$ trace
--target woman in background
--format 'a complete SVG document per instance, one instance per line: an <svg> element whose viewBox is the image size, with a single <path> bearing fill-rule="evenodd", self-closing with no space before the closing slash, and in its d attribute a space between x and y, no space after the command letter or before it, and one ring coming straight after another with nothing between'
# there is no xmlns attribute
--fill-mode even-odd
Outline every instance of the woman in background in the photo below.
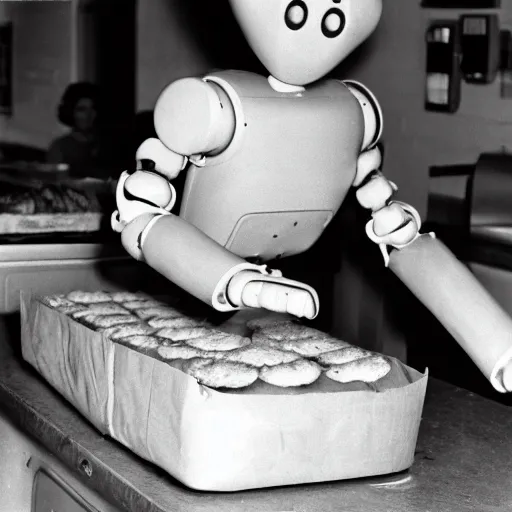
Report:
<svg viewBox="0 0 512 512"><path fill-rule="evenodd" d="M100 147L98 131L98 114L99 96L97 86L87 82L72 83L66 88L58 108L58 118L60 122L72 129L69 133L54 140L48 150L47 159L49 163L65 163L69 165L72 174L77 173L83 175L97 175L101 167L100 158Z"/></svg>

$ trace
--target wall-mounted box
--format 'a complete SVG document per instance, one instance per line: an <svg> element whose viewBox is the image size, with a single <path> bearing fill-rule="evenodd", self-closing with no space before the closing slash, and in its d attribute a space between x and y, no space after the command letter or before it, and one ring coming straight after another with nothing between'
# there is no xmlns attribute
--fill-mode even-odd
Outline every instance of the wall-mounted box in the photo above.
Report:
<svg viewBox="0 0 512 512"><path fill-rule="evenodd" d="M460 65L461 61L460 46L459 23L455 20L436 20L431 23L426 32L427 55L426 60L426 78L425 109L431 111L453 113L459 109L461 94L461 76Z"/></svg>
<svg viewBox="0 0 512 512"><path fill-rule="evenodd" d="M460 29L462 60L461 65L461 70L465 81L469 83L476 83L485 84L492 83L496 78L500 65L500 49L501 43L500 24L498 16L494 14L469 14L460 16Z"/></svg>
<svg viewBox="0 0 512 512"><path fill-rule="evenodd" d="M502 30L500 34L500 69L501 73L500 96L504 99L512 99L512 32L509 30Z"/></svg>

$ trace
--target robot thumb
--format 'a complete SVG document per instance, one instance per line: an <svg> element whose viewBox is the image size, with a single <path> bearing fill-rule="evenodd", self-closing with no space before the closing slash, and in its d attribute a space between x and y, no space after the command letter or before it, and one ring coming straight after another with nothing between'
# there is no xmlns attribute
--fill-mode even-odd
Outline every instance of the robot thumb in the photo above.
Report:
<svg viewBox="0 0 512 512"><path fill-rule="evenodd" d="M166 147L158 138L148 138L139 147L136 153L136 161L147 160L152 160L155 164L155 170L170 179L176 178L180 171L184 169L188 161L187 157L174 152Z"/></svg>

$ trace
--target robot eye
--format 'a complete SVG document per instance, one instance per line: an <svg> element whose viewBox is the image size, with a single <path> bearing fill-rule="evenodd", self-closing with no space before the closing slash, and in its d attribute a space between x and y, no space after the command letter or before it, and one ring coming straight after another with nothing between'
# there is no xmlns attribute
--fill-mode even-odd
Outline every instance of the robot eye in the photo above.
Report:
<svg viewBox="0 0 512 512"><path fill-rule="evenodd" d="M330 8L325 14L322 20L321 26L322 32L326 37L330 38L334 38L338 36L343 30L345 26L346 20L345 16L342 10L338 8Z"/></svg>
<svg viewBox="0 0 512 512"><path fill-rule="evenodd" d="M292 0L289 4L285 12L285 22L288 28L292 30L298 30L302 28L305 24L307 19L308 13L307 6L303 0Z"/></svg>

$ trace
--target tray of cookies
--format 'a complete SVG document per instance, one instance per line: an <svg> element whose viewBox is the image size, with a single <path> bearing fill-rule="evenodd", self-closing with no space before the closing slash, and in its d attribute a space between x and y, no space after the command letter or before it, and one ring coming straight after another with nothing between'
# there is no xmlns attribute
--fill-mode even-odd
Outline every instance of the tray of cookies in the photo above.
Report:
<svg viewBox="0 0 512 512"><path fill-rule="evenodd" d="M21 300L23 357L103 434L113 437L140 456L157 465L189 487L200 490L227 491L363 477L402 471L412 465L428 377L394 359L355 346L282 315L255 316L241 312L228 320L208 317L202 309L191 310L189 305L133 292L74 292L38 298L24 293Z"/></svg>

